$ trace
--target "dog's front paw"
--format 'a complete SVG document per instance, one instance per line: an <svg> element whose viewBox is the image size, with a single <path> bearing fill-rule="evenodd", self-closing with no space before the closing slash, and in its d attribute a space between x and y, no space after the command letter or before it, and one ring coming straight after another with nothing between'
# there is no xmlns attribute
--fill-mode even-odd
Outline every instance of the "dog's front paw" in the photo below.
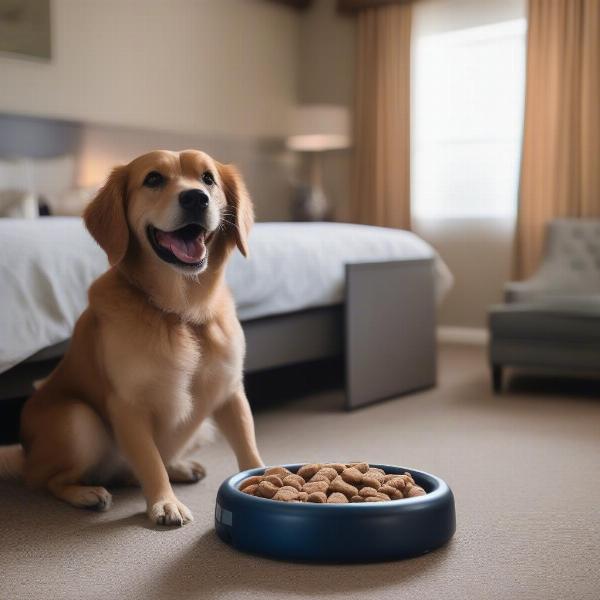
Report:
<svg viewBox="0 0 600 600"><path fill-rule="evenodd" d="M193 521L193 516L190 510L181 502L175 499L161 500L151 505L148 510L148 515L151 520L158 525L175 526L181 526L189 522Z"/></svg>
<svg viewBox="0 0 600 600"><path fill-rule="evenodd" d="M195 483L206 477L206 472L203 466L197 461L190 459L184 459L179 461L166 467L171 482L176 483Z"/></svg>

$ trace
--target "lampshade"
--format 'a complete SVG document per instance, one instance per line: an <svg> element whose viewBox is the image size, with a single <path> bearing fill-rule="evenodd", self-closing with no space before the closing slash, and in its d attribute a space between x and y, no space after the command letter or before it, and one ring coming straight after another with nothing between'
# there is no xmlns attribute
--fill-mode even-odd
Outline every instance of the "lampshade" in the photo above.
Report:
<svg viewBox="0 0 600 600"><path fill-rule="evenodd" d="M350 120L348 108L342 106L330 105L311 104L298 106L292 111L290 135L287 139L286 144L289 149L299 151L319 151L341 149L349 147L351 142L350 135Z"/></svg>

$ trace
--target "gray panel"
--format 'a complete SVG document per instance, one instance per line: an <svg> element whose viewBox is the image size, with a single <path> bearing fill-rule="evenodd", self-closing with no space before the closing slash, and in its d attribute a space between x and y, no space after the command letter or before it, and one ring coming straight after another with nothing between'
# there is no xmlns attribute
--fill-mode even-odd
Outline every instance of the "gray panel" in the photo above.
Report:
<svg viewBox="0 0 600 600"><path fill-rule="evenodd" d="M347 408L354 408L376 401L434 385L436 377L435 315L433 260L419 260L347 265L346 274L346 328Z"/></svg>
<svg viewBox="0 0 600 600"><path fill-rule="evenodd" d="M246 338L247 349L246 356L245 371L250 372L292 364L343 355L343 309L339 306L316 308L316 309L242 322Z"/></svg>
<svg viewBox="0 0 600 600"><path fill-rule="evenodd" d="M78 152L81 138L82 124L64 121L4 114L0 114L0 158L47 158L67 154L74 154Z"/></svg>

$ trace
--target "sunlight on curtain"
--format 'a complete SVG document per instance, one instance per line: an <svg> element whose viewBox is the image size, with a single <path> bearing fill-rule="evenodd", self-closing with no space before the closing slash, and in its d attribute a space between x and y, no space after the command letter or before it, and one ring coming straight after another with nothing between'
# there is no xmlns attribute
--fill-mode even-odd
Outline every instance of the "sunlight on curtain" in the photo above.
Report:
<svg viewBox="0 0 600 600"><path fill-rule="evenodd" d="M516 216L523 120L526 46L526 19L518 18L484 25L455 28L450 31L416 32L413 39L412 154L412 210L416 219L512 219Z"/></svg>

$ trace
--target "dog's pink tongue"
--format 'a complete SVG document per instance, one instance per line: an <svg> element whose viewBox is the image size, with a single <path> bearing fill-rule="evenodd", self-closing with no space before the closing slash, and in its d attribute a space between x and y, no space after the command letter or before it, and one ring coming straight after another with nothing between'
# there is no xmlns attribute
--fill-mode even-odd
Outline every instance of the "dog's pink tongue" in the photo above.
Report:
<svg viewBox="0 0 600 600"><path fill-rule="evenodd" d="M180 260L186 263L198 263L203 259L206 253L206 247L202 236L189 240L184 240L169 232L156 231L156 239L159 244L169 250Z"/></svg>

